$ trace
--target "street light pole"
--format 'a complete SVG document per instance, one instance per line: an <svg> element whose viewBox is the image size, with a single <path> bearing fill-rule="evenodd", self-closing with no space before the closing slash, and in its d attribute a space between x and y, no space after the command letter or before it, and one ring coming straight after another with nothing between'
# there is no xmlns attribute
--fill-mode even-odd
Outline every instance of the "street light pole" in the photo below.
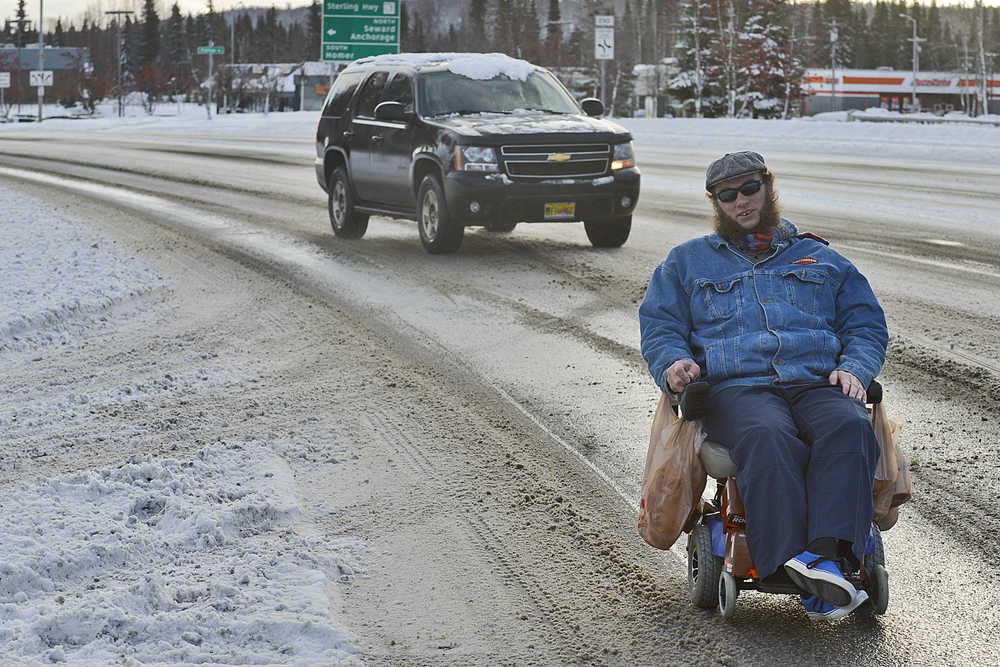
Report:
<svg viewBox="0 0 1000 667"><path fill-rule="evenodd" d="M40 13L39 16L39 57L38 68L40 71L44 70L44 39L43 8L43 0L39 0ZM38 122L41 123L43 119L43 109L44 93L45 87L40 85L38 88Z"/></svg>
<svg viewBox="0 0 1000 667"><path fill-rule="evenodd" d="M917 106L917 95L916 91L917 85L917 74L919 70L919 41L923 41L918 38L917 33L917 20L905 13L900 13L899 16L907 19L912 22L913 36L909 41L913 42L912 53L912 68L913 66L912 83L911 108L914 110L919 110Z"/></svg>
<svg viewBox="0 0 1000 667"><path fill-rule="evenodd" d="M118 113L119 117L123 117L122 84L121 59L121 22L120 15L125 15L135 13L130 10L116 10L112 11L105 11L105 15L112 15L116 16L117 34L117 46L116 50L117 58L117 71Z"/></svg>

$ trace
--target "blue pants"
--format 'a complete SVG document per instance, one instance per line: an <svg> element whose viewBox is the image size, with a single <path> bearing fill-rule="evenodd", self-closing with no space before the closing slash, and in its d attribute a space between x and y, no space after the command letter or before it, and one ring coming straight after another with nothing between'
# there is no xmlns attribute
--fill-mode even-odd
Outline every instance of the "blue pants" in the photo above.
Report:
<svg viewBox="0 0 1000 667"><path fill-rule="evenodd" d="M803 551L816 538L834 538L852 543L852 553L861 561L872 520L873 509L872 488L880 451L866 410L862 402L844 395L840 386L823 384L815 385L736 386L723 389L711 397L704 425L708 437L728 447L737 468L737 482L746 510L748 544L760 578L773 574L785 561Z"/></svg>

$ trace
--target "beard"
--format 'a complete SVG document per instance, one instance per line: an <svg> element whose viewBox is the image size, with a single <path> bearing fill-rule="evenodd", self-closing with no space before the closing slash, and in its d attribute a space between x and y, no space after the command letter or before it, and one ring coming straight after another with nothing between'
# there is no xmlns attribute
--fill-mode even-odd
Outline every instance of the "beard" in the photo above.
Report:
<svg viewBox="0 0 1000 667"><path fill-rule="evenodd" d="M768 186L768 191L761 209L758 224L753 228L748 230L741 227L737 221L725 213L720 207L717 200L713 199L714 216L713 225L715 231L721 236L732 241L739 241L749 234L766 233L773 231L780 224L781 212L777 202L777 193Z"/></svg>

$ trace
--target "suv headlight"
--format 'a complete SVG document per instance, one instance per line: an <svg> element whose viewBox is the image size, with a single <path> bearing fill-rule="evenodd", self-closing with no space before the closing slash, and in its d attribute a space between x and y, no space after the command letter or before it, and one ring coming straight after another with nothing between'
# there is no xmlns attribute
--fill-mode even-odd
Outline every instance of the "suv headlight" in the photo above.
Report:
<svg viewBox="0 0 1000 667"><path fill-rule="evenodd" d="M613 147L613 153L611 167L612 171L635 166L635 161L633 141L625 143L615 144Z"/></svg>
<svg viewBox="0 0 1000 667"><path fill-rule="evenodd" d="M495 172L499 171L497 156L495 149L490 147L466 146L458 146L456 149L456 169L467 171L490 172Z"/></svg>

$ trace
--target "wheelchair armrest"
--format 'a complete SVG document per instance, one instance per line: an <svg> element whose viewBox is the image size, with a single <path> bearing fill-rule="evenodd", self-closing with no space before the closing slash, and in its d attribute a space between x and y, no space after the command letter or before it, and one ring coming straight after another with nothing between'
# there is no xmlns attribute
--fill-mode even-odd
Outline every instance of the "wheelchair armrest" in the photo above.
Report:
<svg viewBox="0 0 1000 667"><path fill-rule="evenodd" d="M698 419L704 416L707 410L710 387L708 381L694 381L685 386L680 396L679 403L682 418L689 420L693 420Z"/></svg>
<svg viewBox="0 0 1000 667"><path fill-rule="evenodd" d="M866 403L873 404L881 403L883 398L883 389L881 384L876 380L872 380L867 389Z"/></svg>

